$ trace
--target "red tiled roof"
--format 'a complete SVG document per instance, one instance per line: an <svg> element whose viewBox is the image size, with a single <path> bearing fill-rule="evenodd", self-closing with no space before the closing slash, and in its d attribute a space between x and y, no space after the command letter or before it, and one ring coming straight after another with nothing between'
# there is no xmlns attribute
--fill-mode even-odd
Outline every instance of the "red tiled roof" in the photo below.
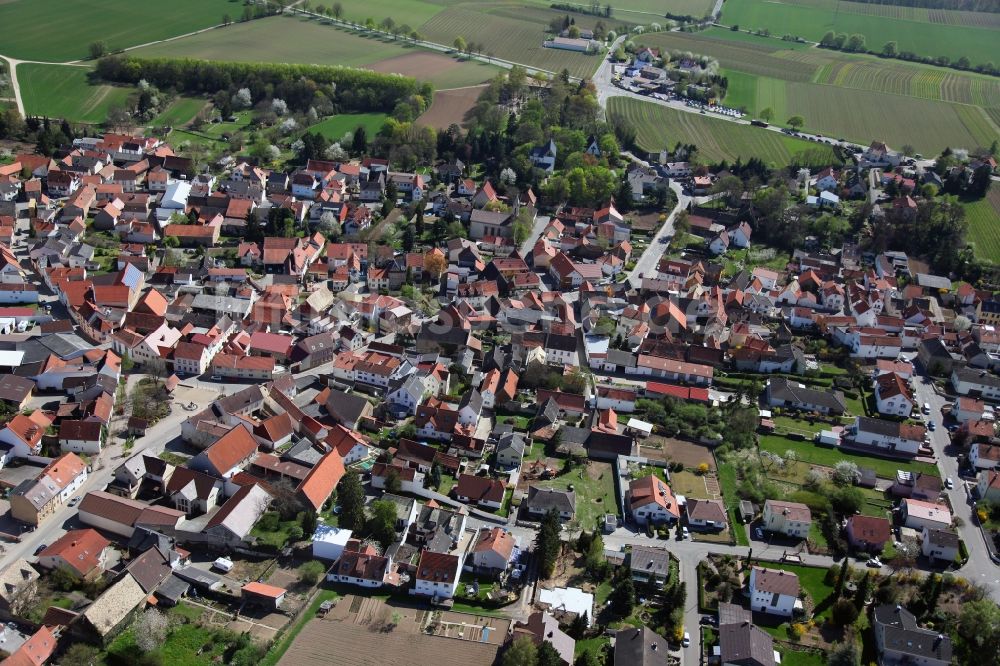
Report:
<svg viewBox="0 0 1000 666"><path fill-rule="evenodd" d="M257 450L257 442L245 425L241 424L235 427L217 440L205 450L205 455L217 472L224 473L235 467L238 463L248 457Z"/></svg>
<svg viewBox="0 0 1000 666"><path fill-rule="evenodd" d="M332 451L319 460L299 486L298 490L309 502L315 510L319 511L345 473L342 456L336 451Z"/></svg>
<svg viewBox="0 0 1000 666"><path fill-rule="evenodd" d="M86 576L99 566L101 553L112 543L93 528L86 528L69 531L38 554L39 558L59 556L81 576Z"/></svg>

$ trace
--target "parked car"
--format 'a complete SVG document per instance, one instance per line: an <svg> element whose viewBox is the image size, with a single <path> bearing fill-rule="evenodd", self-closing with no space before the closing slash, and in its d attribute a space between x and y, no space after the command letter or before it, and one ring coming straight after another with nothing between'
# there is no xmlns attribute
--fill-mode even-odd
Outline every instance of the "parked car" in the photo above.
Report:
<svg viewBox="0 0 1000 666"><path fill-rule="evenodd" d="M936 423L933 419L928 422L928 428L931 432L932 431L936 430Z"/></svg>
<svg viewBox="0 0 1000 666"><path fill-rule="evenodd" d="M950 489L949 490L954 488L954 483L952 479L953 478L946 478L944 486L945 485L946 489Z"/></svg>
<svg viewBox="0 0 1000 666"><path fill-rule="evenodd" d="M43 543L42 542L35 550L33 554L36 555L36 556L47 548L47 544Z"/></svg>
<svg viewBox="0 0 1000 666"><path fill-rule="evenodd" d="M686 647L690 646L691 642L690 636L689 632L685 631L683 637L682 641L681 643L682 647Z"/></svg>
<svg viewBox="0 0 1000 666"><path fill-rule="evenodd" d="M71 507L75 507L81 501L81 497L77 495L77 497L72 498L68 505Z"/></svg>
<svg viewBox="0 0 1000 666"><path fill-rule="evenodd" d="M866 562L866 566L873 568L881 568L882 564L878 556L870 559Z"/></svg>
<svg viewBox="0 0 1000 666"><path fill-rule="evenodd" d="M764 534L762 528L759 527L755 529L754 534L756 538L760 540L764 539Z"/></svg>

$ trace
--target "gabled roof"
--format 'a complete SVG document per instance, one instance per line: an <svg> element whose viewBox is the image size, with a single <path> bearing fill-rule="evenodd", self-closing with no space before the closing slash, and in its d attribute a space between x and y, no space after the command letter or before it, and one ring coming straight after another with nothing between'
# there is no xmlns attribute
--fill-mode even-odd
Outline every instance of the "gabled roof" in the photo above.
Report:
<svg viewBox="0 0 1000 666"><path fill-rule="evenodd" d="M100 565L100 557L105 548L110 547L110 542L94 529L87 528L69 531L38 554L39 558L58 556L81 576L86 576Z"/></svg>
<svg viewBox="0 0 1000 666"><path fill-rule="evenodd" d="M679 518L679 509L675 498L669 486L661 478L652 475L631 481L629 487L629 496L630 506L633 511L639 508L652 504L659 506Z"/></svg>
<svg viewBox="0 0 1000 666"><path fill-rule="evenodd" d="M299 486L298 490L315 510L319 511L345 473L343 459L339 451L331 451L322 457Z"/></svg>
<svg viewBox="0 0 1000 666"><path fill-rule="evenodd" d="M248 428L241 423L218 439L204 451L204 455L215 471L221 474L227 472L256 451L258 446L257 442Z"/></svg>
<svg viewBox="0 0 1000 666"><path fill-rule="evenodd" d="M794 573L782 570L769 569L755 566L753 569L755 590L764 592L797 597L800 590L798 576Z"/></svg>

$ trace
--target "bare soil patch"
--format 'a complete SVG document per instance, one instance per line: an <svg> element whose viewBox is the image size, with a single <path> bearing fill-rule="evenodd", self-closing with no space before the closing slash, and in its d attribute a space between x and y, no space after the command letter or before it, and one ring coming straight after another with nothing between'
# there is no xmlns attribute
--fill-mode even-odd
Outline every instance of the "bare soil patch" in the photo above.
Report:
<svg viewBox="0 0 1000 666"><path fill-rule="evenodd" d="M441 54L425 52L418 52L393 57L366 66L366 68L379 72L394 73L423 80L459 67L461 63L455 59Z"/></svg>
<svg viewBox="0 0 1000 666"><path fill-rule="evenodd" d="M446 128L452 124L463 124L469 111L474 107L485 86L473 86L469 87L435 92L431 107L416 120L420 124L438 128Z"/></svg>
<svg viewBox="0 0 1000 666"><path fill-rule="evenodd" d="M641 456L651 459L682 463L685 468L692 469L696 468L704 462L712 472L716 469L714 457L710 448L702 444L666 437L652 436L642 441L641 448Z"/></svg>

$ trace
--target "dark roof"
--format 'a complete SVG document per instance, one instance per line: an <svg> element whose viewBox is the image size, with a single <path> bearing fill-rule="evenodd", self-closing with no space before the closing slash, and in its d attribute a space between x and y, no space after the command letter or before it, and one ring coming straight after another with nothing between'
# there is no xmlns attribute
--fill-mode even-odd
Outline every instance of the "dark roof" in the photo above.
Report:
<svg viewBox="0 0 1000 666"><path fill-rule="evenodd" d="M331 417L341 422L348 423L356 422L369 404L367 400L362 396L358 394L347 393L331 388L325 404L326 408Z"/></svg>
<svg viewBox="0 0 1000 666"><path fill-rule="evenodd" d="M773 638L748 620L743 622L723 625L719 630L719 643L722 663L743 666L775 666Z"/></svg>
<svg viewBox="0 0 1000 666"><path fill-rule="evenodd" d="M841 391L816 390L782 377L773 377L768 382L768 388L770 395L774 398L793 403L804 403L822 406L833 411L842 412L847 408Z"/></svg>
<svg viewBox="0 0 1000 666"><path fill-rule="evenodd" d="M669 648L666 640L645 626L641 628L630 628L618 631L615 638L614 659L614 666L660 666L666 663Z"/></svg>
<svg viewBox="0 0 1000 666"><path fill-rule="evenodd" d="M9 374L4 374L0 376L0 400L8 401L14 403L20 404L35 388L35 382L27 378Z"/></svg>
<svg viewBox="0 0 1000 666"><path fill-rule="evenodd" d="M952 653L951 639L936 632L918 626L915 616L902 606L882 605L874 609L873 614L875 632L883 631L883 650L889 650L922 659L931 658L947 662L951 661Z"/></svg>
<svg viewBox="0 0 1000 666"><path fill-rule="evenodd" d="M528 492L527 505L532 511L545 512L554 507L558 512L564 512L575 513L575 491L565 490L560 490L549 488L543 488L536 486L529 486Z"/></svg>

